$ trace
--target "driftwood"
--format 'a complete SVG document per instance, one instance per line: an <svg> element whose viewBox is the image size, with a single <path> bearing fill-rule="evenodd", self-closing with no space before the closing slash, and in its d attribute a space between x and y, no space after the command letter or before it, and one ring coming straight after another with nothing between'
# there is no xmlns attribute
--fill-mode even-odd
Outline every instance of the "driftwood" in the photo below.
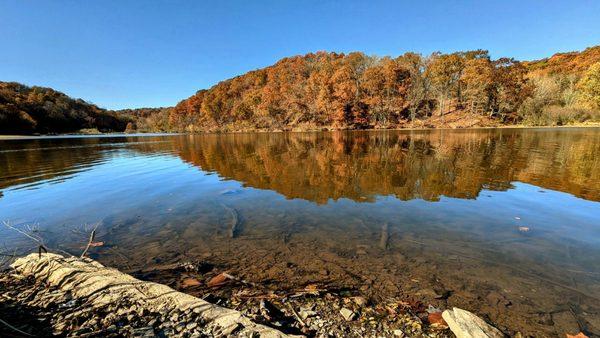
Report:
<svg viewBox="0 0 600 338"><path fill-rule="evenodd" d="M17 275L33 278L44 285L58 289L49 296L69 294L71 298L81 304L85 304L86 310L101 309L112 304L124 303L129 308L132 304L148 313L159 316L165 313L181 313L180 318L184 315L201 327L203 333L209 336L227 336L229 331L235 328L237 336L268 337L286 337L289 336L275 329L255 323L236 310L228 309L209 303L204 300L174 290L167 286L150 282L138 280L117 270L105 267L97 262L87 258L83 259L73 257L67 258L60 255L48 253L39 258L37 254L32 254L18 259L11 265Z"/></svg>
<svg viewBox="0 0 600 338"><path fill-rule="evenodd" d="M381 249L386 250L387 250L388 246L389 236L389 225L387 222L382 225L380 241L379 245Z"/></svg>

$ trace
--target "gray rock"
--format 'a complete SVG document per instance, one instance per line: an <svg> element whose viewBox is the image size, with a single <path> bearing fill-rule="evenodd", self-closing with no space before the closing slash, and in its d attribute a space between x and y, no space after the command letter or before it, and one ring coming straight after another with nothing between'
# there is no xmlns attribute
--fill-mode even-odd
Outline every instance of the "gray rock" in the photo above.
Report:
<svg viewBox="0 0 600 338"><path fill-rule="evenodd" d="M482 319L468 311L456 307L451 310L445 310L442 315L443 318L457 338L500 338L504 337L503 333L494 327L488 324Z"/></svg>

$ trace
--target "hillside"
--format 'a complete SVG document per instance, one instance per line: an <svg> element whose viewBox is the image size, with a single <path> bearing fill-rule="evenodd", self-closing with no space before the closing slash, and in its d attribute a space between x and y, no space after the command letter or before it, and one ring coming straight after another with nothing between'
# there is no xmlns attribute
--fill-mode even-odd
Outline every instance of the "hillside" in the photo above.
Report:
<svg viewBox="0 0 600 338"><path fill-rule="evenodd" d="M321 52L285 58L272 65L223 81L208 89L204 89L178 103L175 107L130 109L109 111L79 99L73 99L62 93L49 88L27 86L12 82L0 82L0 134L61 133L74 132L84 128L93 128L103 131L167 131L190 132L219 131L357 129L402 128L416 127L427 128L463 128L512 124L535 125L561 125L592 122L600 122L600 45L580 52L560 53L541 60L520 62L509 58L491 59L487 51L481 50L424 56L411 52L395 58L370 56L357 52L348 54Z"/></svg>
<svg viewBox="0 0 600 338"><path fill-rule="evenodd" d="M527 62L525 64L529 70L530 73L540 75L574 74L580 76L594 64L600 62L600 46L595 46L585 49L584 51L578 52L558 53L548 58Z"/></svg>
<svg viewBox="0 0 600 338"><path fill-rule="evenodd" d="M547 59L529 62L522 62L507 58L492 60L487 51L479 50L445 54L435 53L429 56L407 53L397 58L368 56L362 53L341 54L321 52L285 58L273 65L221 82L207 90L201 90L191 97L180 102L168 114L168 129L193 132L198 131L345 129L424 127L465 127L520 123L532 125L560 125L599 120L598 91L594 81L593 67L600 59L600 45L580 52L557 54Z"/></svg>
<svg viewBox="0 0 600 338"><path fill-rule="evenodd" d="M30 87L14 82L0 82L0 134L31 134L38 133L42 134L75 132L87 128L94 128L100 131L125 131L129 119L86 102L80 99L73 99L62 93L49 88L39 87Z"/></svg>

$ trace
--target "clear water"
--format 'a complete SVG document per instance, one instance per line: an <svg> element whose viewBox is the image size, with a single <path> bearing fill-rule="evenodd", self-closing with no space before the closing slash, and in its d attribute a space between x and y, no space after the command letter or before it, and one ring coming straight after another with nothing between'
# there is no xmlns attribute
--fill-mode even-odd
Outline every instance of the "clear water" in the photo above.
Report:
<svg viewBox="0 0 600 338"><path fill-rule="evenodd" d="M313 133L285 133L38 138L0 141L0 219L23 229L32 229L52 248L78 254L91 228L98 223L98 240L105 244L91 251L93 258L128 271L185 260L208 260L247 279L291 288L314 282L357 289L376 299L415 295L446 306L459 305L484 314L501 325L539 334L558 334L560 330L583 329L596 334L600 324L600 128L522 129L405 132L389 131ZM36 244L9 228L0 226L0 251L36 251ZM452 291L449 298L440 301L430 292Z"/></svg>

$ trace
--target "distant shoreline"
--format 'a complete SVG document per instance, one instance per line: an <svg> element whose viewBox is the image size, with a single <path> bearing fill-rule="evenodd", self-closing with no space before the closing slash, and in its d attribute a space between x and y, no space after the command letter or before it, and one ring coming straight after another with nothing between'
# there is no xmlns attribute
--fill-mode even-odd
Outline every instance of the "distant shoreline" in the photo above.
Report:
<svg viewBox="0 0 600 338"><path fill-rule="evenodd" d="M170 132L148 132L128 133L118 132L90 134L75 133L57 134L23 135L0 135L0 140L8 140L64 138L69 138L110 137L162 136L178 135L225 134L258 133L287 133L319 132L354 131L422 131L445 130L479 130L483 129L487 130L492 129L544 129L579 128L600 128L600 123L590 122L586 123L558 126L542 126L516 125L482 126L463 128L451 128L447 127L439 128L425 128L421 127L407 128L391 128L387 129L383 128L359 129L327 129L285 130L273 130L259 129L232 131L209 131L192 133Z"/></svg>

